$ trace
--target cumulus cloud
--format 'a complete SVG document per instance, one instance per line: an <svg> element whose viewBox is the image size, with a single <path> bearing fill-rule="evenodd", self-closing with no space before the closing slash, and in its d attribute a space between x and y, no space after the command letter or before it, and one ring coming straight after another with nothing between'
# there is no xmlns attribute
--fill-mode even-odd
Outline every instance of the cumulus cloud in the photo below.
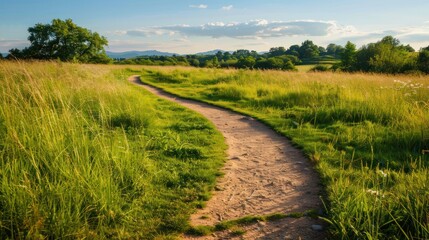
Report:
<svg viewBox="0 0 429 240"><path fill-rule="evenodd" d="M227 5L229 6L224 6L223 5L222 10L229 11L233 9L233 5Z"/></svg>
<svg viewBox="0 0 429 240"><path fill-rule="evenodd" d="M252 40L271 39L273 42L275 38L288 37L298 37L294 39L311 39L329 43L333 42L343 44L347 41L351 41L359 46L365 44L378 41L383 37L387 35L391 35L406 44L410 44L416 49L429 45L429 26L425 25L400 29L367 32L361 31L352 26L346 26L334 21L301 20L295 21L270 21L262 19L245 22L235 22L231 23L219 22L208 23L201 26L181 25L150 27L123 31L117 31L117 34L136 37L169 36L174 36L174 39L197 37L208 37L217 39L222 38L226 38Z"/></svg>
<svg viewBox="0 0 429 240"><path fill-rule="evenodd" d="M190 9L191 8L206 9L208 6L209 5L200 4L198 5L189 5Z"/></svg>
<svg viewBox="0 0 429 240"><path fill-rule="evenodd" d="M222 22L210 23L200 26L172 26L162 27L162 29L171 31L190 36L201 36L217 38L224 37L243 39L256 39L289 36L325 36L329 34L333 31L345 31L346 28L343 29L334 22L305 20L301 21L292 21L288 22L260 20L253 20L253 21L238 23L224 23Z"/></svg>

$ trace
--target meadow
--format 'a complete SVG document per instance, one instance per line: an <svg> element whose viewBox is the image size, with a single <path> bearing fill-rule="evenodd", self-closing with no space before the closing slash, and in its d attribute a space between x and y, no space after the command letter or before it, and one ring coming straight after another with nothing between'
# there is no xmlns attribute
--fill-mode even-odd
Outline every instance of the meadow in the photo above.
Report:
<svg viewBox="0 0 429 240"><path fill-rule="evenodd" d="M225 158L225 145L222 135L203 117L178 105L158 98L127 82L128 72L116 66L83 65L54 62L0 62L0 239L104 239L108 238L135 239L172 239L187 230L189 214L204 205L204 201L208 199Z"/></svg>
<svg viewBox="0 0 429 240"><path fill-rule="evenodd" d="M177 67L144 67L140 72L143 81L183 97L202 101L234 110L254 117L264 122L280 133L286 136L308 156L321 176L326 190L326 196L322 196L326 205L326 213L322 217L331 225L329 230L334 239L429 239L429 76L333 73L331 72L319 73L205 69Z"/></svg>

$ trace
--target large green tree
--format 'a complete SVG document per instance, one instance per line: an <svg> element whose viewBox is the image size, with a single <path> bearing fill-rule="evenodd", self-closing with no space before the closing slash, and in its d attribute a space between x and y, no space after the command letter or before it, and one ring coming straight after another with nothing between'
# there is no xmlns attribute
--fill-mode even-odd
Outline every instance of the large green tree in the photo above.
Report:
<svg viewBox="0 0 429 240"><path fill-rule="evenodd" d="M340 46L342 45L337 45L333 43L332 43L328 45L326 49L328 55L339 56L344 52L344 47Z"/></svg>
<svg viewBox="0 0 429 240"><path fill-rule="evenodd" d="M412 71L416 69L416 55L412 53L413 49L409 46L400 45L400 41L396 39L391 36L386 36L381 40L375 43L371 43L363 47L358 51L356 59L356 63L354 65L354 70L371 72L388 73L396 74L397 73L403 73L408 71Z"/></svg>
<svg viewBox="0 0 429 240"><path fill-rule="evenodd" d="M63 61L74 61L86 63L106 63L110 61L105 52L104 47L107 46L108 42L106 38L85 28L77 26L71 19L63 20L55 19L49 24L43 24L39 23L28 29L29 35L30 46L20 51L13 49L9 52L18 58L41 59L59 59Z"/></svg>
<svg viewBox="0 0 429 240"><path fill-rule="evenodd" d="M299 49L299 56L301 59L306 58L310 58L314 57L319 56L319 47L316 45L310 40L305 40L301 45Z"/></svg>
<svg viewBox="0 0 429 240"><path fill-rule="evenodd" d="M345 46L344 50L341 55L341 68L346 71L352 71L353 69L353 65L355 64L356 58L356 45L348 41Z"/></svg>

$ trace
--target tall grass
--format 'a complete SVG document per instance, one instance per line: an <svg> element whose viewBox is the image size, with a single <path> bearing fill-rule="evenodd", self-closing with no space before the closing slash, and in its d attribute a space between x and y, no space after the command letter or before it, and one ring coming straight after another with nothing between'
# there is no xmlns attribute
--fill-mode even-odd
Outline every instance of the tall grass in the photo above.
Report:
<svg viewBox="0 0 429 240"><path fill-rule="evenodd" d="M56 63L40 63L0 62L0 238L28 239L51 238L154 238L158 236L174 236L186 230L189 214L205 200L213 184L224 155L224 147L221 135L214 130L213 126L200 116L174 104L161 100L142 90L130 85L124 72L108 66L77 65Z"/></svg>
<svg viewBox="0 0 429 240"><path fill-rule="evenodd" d="M309 158L316 163L317 168L323 178L327 191L327 221L331 223L331 231L334 237L342 239L429 239L429 233L429 120L429 76L396 76L365 74L327 73L295 73L272 71L230 71L211 69L172 68L158 68L153 67L142 70L143 80L182 96L201 100L236 110L256 117L264 121L289 138L306 153Z"/></svg>

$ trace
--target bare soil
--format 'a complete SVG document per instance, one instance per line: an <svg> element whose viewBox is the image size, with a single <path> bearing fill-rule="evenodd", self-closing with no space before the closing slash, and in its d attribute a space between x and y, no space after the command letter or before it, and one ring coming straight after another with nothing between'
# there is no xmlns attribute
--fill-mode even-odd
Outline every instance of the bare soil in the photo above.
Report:
<svg viewBox="0 0 429 240"><path fill-rule="evenodd" d="M253 118L204 103L180 98L148 85L142 84L138 76L133 76L128 80L139 85L161 97L180 104L201 114L211 121L224 136L229 147L228 152L228 160L222 169L224 176L219 179L212 197L207 203L206 207L192 215L190 221L192 225L214 225L220 221L235 219L249 215L264 215L274 213L287 213L304 212L310 210L322 211L323 207L320 197L322 190L320 180L311 163L300 151L292 146L289 140ZM186 239L324 239L326 235L324 230L313 230L312 225L325 225L321 220L307 217L288 218L270 222L261 222L241 227L246 232L242 235L235 235L230 231L217 232L210 236L200 237L182 236Z"/></svg>

